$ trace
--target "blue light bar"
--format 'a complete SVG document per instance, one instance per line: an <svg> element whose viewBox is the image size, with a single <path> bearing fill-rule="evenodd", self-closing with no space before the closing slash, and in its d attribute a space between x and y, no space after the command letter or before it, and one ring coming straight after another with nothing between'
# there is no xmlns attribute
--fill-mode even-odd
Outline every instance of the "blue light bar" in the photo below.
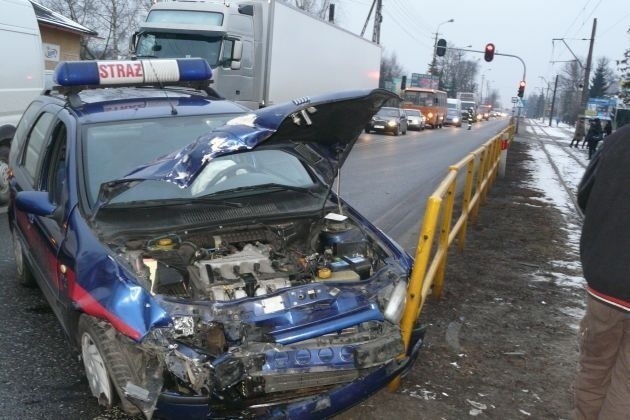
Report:
<svg viewBox="0 0 630 420"><path fill-rule="evenodd" d="M54 75L54 80L58 85L67 87L72 86L111 86L147 84L155 85L184 82L209 81L212 77L212 70L205 59L197 58L180 59L127 60L123 61L80 61L62 62L57 65Z"/></svg>

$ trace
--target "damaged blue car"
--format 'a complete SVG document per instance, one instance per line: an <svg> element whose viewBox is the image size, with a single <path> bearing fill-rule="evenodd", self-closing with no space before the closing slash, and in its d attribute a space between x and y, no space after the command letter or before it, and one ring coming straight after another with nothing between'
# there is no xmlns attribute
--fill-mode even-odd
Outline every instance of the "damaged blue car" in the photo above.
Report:
<svg viewBox="0 0 630 420"><path fill-rule="evenodd" d="M326 418L363 400L411 367L421 345L421 336L415 336L406 352L399 327L412 260L408 254L333 192L335 179L366 123L393 94L383 90L345 92L300 100L253 111L216 97L207 86L212 73L203 59L60 63L54 75L60 87L37 98L25 113L17 129L10 154L11 203L8 211L19 279L25 285L38 284L82 358L92 394L106 407L119 403L127 414L158 418Z"/></svg>

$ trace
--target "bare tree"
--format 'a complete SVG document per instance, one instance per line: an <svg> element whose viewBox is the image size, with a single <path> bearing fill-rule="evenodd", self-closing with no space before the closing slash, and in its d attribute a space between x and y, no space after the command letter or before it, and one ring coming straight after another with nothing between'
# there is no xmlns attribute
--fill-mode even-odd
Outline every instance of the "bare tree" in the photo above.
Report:
<svg viewBox="0 0 630 420"><path fill-rule="evenodd" d="M404 69L397 59L395 52L388 54L384 52L381 60L380 71L380 78L379 87L385 87L385 82L389 82L396 78L400 77L406 73Z"/></svg>
<svg viewBox="0 0 630 420"><path fill-rule="evenodd" d="M440 78L440 89L446 90L449 97L455 97L457 92L474 92L477 87L475 81L478 70L478 62L467 60L464 52L448 48L445 55L440 62L437 71Z"/></svg>
<svg viewBox="0 0 630 420"><path fill-rule="evenodd" d="M321 19L326 20L329 7L331 3L331 0L285 0L286 3L291 4L305 11L311 15L317 17Z"/></svg>
<svg viewBox="0 0 630 420"><path fill-rule="evenodd" d="M43 5L85 26L98 32L99 36L91 38L83 38L81 42L81 59L96 59L111 58L115 59L126 53L129 36L138 25L139 21L146 15L142 13L147 5L147 0L42 0Z"/></svg>
<svg viewBox="0 0 630 420"><path fill-rule="evenodd" d="M562 116L563 120L572 121L576 121L578 116L581 111L581 90L588 87L583 86L584 70L580 67L578 62L575 60L565 64L558 80L558 88L556 93L558 108L557 106L558 114Z"/></svg>

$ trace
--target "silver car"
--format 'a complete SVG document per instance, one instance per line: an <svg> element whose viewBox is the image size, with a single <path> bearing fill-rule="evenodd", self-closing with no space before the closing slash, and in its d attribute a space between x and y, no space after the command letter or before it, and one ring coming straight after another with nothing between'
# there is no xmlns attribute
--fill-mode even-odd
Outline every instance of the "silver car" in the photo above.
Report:
<svg viewBox="0 0 630 420"><path fill-rule="evenodd" d="M425 128L426 117L422 113L419 109L410 109L406 108L404 110L407 116L408 128L410 130L424 130Z"/></svg>

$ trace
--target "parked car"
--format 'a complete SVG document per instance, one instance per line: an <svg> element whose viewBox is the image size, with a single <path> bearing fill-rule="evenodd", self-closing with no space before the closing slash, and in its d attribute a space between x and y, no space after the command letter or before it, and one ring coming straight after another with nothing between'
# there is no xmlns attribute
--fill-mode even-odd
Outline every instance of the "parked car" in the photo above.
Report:
<svg viewBox="0 0 630 420"><path fill-rule="evenodd" d="M406 353L399 325L413 260L403 249L336 195L331 188L359 133L382 104L396 96L383 90L331 94L251 111L216 97L207 87L212 73L205 59L59 63L54 78L63 87L41 95L28 107L18 126L10 153L10 202L8 214L19 281L25 285L38 284L83 361L91 393L108 407L118 399L127 414L172 418L246 417L277 418L329 417L372 394L411 367L422 342L421 334L414 334Z"/></svg>
<svg viewBox="0 0 630 420"><path fill-rule="evenodd" d="M407 122L409 130L424 130L425 128L426 118L419 109L411 109L405 108L404 111L407 116Z"/></svg>
<svg viewBox="0 0 630 420"><path fill-rule="evenodd" d="M382 107L365 126L365 132L369 133L372 131L388 133L388 132L397 136L401 134L406 134L407 130L407 117L404 110L400 108L390 107Z"/></svg>

